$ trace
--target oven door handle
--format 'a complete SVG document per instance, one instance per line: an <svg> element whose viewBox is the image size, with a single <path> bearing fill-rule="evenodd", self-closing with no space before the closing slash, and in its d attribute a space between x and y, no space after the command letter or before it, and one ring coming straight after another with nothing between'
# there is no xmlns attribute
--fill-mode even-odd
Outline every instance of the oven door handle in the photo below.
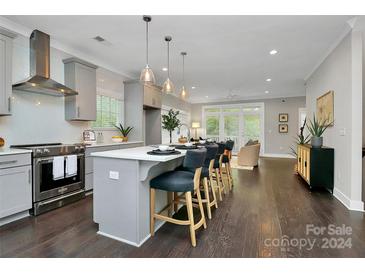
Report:
<svg viewBox="0 0 365 274"><path fill-rule="evenodd" d="M47 163L53 162L53 158L55 157L49 157L45 158L40 158L36 159L36 164L46 163L49 162ZM84 154L76 154L76 156L79 158L81 158L85 156ZM71 155L75 155L75 154L72 154L68 155L59 155L62 156L66 157ZM57 157L59 156L54 156Z"/></svg>

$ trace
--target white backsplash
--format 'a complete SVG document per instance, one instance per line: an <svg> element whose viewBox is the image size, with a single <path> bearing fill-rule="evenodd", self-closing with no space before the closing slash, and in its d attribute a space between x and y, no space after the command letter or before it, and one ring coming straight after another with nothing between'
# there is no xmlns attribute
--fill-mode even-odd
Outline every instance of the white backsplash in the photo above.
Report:
<svg viewBox="0 0 365 274"><path fill-rule="evenodd" d="M0 116L0 137L4 138L6 142L6 146L19 144L60 142L63 143L76 143L82 141L82 134L85 129L90 129L91 122L74 121L70 122L65 120L64 109L64 97L56 97L18 91L13 91L12 106L12 116ZM21 81L29 75L29 41L27 37L19 36L14 40L13 55L13 82ZM107 70L100 68L97 71L97 88L108 92L121 99L124 99L124 94L123 77ZM64 66L62 60L71 56L70 55L57 49L51 48L51 56L50 60L51 70L51 78L61 83L64 83ZM111 136L116 135L117 131L103 131L104 142L111 142Z"/></svg>

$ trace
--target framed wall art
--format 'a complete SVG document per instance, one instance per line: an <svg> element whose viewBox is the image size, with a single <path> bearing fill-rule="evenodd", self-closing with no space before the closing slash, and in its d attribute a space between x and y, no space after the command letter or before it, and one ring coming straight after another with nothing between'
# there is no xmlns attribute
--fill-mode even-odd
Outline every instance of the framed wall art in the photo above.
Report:
<svg viewBox="0 0 365 274"><path fill-rule="evenodd" d="M279 122L282 122L280 123L284 122L288 122L288 113L280 113L279 116Z"/></svg>
<svg viewBox="0 0 365 274"><path fill-rule="evenodd" d="M326 124L330 124L330 126L333 126L334 122L334 91L328 91L328 92L321 96L317 98L316 113L317 119L318 121Z"/></svg>
<svg viewBox="0 0 365 274"><path fill-rule="evenodd" d="M279 124L279 133L288 133L288 124Z"/></svg>

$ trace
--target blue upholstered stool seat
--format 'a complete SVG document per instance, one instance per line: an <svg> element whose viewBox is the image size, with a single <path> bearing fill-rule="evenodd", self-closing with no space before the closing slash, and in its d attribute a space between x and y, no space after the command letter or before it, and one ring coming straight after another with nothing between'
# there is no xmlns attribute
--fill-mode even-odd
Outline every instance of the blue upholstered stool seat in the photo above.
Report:
<svg viewBox="0 0 365 274"><path fill-rule="evenodd" d="M186 168L182 166L180 166L176 168L176 171L182 171L191 172L193 175L195 172L195 170L190 168ZM207 167L202 167L201 176L202 177L200 178L209 177L209 168Z"/></svg>
<svg viewBox="0 0 365 274"><path fill-rule="evenodd" d="M194 177L194 173L187 171L171 171L162 174L155 178L150 181L150 186L155 189L158 189L170 192L186 192L190 191L193 192L194 188L194 183L193 179Z"/></svg>

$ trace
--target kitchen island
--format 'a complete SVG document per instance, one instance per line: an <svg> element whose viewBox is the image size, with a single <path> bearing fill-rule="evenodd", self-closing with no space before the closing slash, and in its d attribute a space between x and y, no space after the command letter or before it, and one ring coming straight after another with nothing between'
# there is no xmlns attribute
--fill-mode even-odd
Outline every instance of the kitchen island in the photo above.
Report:
<svg viewBox="0 0 365 274"><path fill-rule="evenodd" d="M180 150L181 154L162 156L150 155L146 153L156 148L148 146L133 148L91 153L94 161L94 197L93 201L94 215L94 222L99 224L98 234L108 237L136 246L140 246L150 237L149 224L150 217L149 214L149 183L151 179L163 173L174 169L182 163L186 151ZM161 210L167 203L167 193L162 191L156 191L156 211ZM156 223L156 231L164 223Z"/></svg>

